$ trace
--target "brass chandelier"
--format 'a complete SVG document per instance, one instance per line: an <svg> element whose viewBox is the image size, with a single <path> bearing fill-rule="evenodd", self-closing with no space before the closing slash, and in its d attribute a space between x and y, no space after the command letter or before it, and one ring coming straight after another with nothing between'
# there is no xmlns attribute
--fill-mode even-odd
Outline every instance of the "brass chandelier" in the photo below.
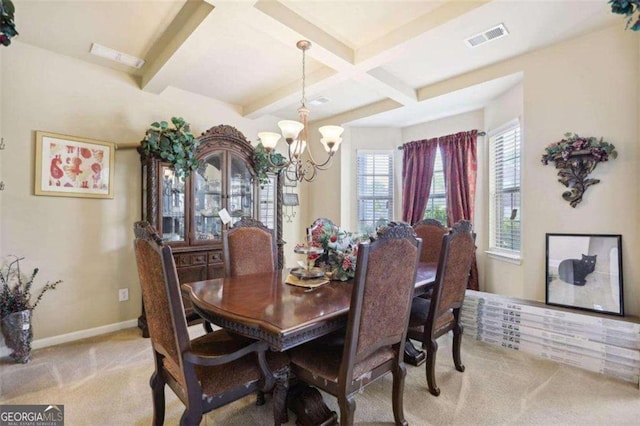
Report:
<svg viewBox="0 0 640 426"><path fill-rule="evenodd" d="M318 129L322 136L321 142L328 155L324 162L319 162L314 159L310 151L306 149L308 140L308 122L309 110L306 106L305 88L306 80L305 72L306 60L306 51L312 46L308 40L300 40L296 45L302 52L302 91L301 106L298 111L300 121L284 120L277 122L283 136L274 132L259 132L258 137L267 151L267 158L271 166L278 171L284 169L288 180L304 181L311 181L316 177L318 170L327 170L342 141L341 136L344 130L341 126L333 125L323 126ZM288 145L288 160L283 163L279 163L273 159L276 146L282 136Z"/></svg>

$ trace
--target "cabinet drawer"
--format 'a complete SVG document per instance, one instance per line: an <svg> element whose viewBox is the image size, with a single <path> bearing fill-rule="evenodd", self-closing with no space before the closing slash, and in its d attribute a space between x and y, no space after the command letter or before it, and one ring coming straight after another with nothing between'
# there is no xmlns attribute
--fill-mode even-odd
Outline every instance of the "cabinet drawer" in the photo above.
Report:
<svg viewBox="0 0 640 426"><path fill-rule="evenodd" d="M209 252L209 263L222 263L223 261L222 256L222 252L220 251Z"/></svg>
<svg viewBox="0 0 640 426"><path fill-rule="evenodd" d="M176 263L178 267L183 267L201 265L206 265L207 261L207 253L197 253L193 254L184 254L176 255Z"/></svg>

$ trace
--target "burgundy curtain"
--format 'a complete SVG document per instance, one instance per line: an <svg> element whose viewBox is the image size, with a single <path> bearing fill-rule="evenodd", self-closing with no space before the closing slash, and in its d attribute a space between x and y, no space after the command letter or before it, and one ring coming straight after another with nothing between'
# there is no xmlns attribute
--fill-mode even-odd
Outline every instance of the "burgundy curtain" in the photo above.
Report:
<svg viewBox="0 0 640 426"><path fill-rule="evenodd" d="M468 131L442 137L438 140L443 158L444 179L446 189L447 219L449 227L461 220L469 220L473 223L477 170L477 130ZM479 290L477 265L474 258L468 289Z"/></svg>
<svg viewBox="0 0 640 426"><path fill-rule="evenodd" d="M403 146L403 157L402 176L403 182L402 201L403 205L402 220L411 224L413 224L423 218L426 208L433 174L437 149L437 138L432 139L409 142Z"/></svg>

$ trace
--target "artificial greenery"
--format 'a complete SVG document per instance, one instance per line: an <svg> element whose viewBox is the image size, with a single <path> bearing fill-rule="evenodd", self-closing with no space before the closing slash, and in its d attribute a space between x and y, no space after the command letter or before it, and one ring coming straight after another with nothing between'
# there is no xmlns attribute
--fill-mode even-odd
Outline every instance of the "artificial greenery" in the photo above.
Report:
<svg viewBox="0 0 640 426"><path fill-rule="evenodd" d="M640 0L610 0L611 8L612 13L620 14L627 17L627 23L625 28L630 29L634 31L640 31ZM635 22L630 28L630 25L635 18Z"/></svg>
<svg viewBox="0 0 640 426"><path fill-rule="evenodd" d="M271 163L270 161L266 149L261 142L255 147L254 154L254 167L261 187L269 183L268 173L277 173L281 170L278 166L284 165L286 161L285 157L280 154L275 152L271 154Z"/></svg>
<svg viewBox="0 0 640 426"><path fill-rule="evenodd" d="M19 34L18 33L15 28L14 18L15 8L11 0L0 0L0 44L8 47L11 43L11 38Z"/></svg>
<svg viewBox="0 0 640 426"><path fill-rule="evenodd" d="M23 257L12 256L13 260L0 270L0 319L9 314L25 310L34 310L41 300L45 292L55 289L63 281L48 282L39 292L34 302L31 302L31 292L33 283L40 269L35 268L30 276L22 275L20 268L20 261L24 259Z"/></svg>
<svg viewBox="0 0 640 426"><path fill-rule="evenodd" d="M171 121L174 127L172 129L166 121L152 123L150 128L146 131L145 138L141 142L143 151L145 155L153 155L162 159L170 163L179 177L188 177L192 171L197 169L199 162L196 158L196 151L200 142L190 131L190 126L182 117L172 117Z"/></svg>
<svg viewBox="0 0 640 426"><path fill-rule="evenodd" d="M587 154L591 155L595 162L601 162L608 161L609 157L614 159L617 158L617 152L614 145L603 140L603 138L598 139L595 137L581 137L577 134L569 132L565 134L563 139L557 142L552 143L547 146L541 160L544 165L554 161L560 158L566 161L574 154Z"/></svg>

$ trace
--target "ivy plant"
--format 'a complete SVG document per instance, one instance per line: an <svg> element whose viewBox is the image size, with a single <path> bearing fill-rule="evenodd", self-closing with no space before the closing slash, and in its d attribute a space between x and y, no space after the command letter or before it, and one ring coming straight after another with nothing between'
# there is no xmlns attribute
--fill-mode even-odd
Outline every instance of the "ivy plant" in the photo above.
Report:
<svg viewBox="0 0 640 426"><path fill-rule="evenodd" d="M285 157L275 151L271 155L271 162L270 162L266 149L261 142L255 147L254 154L254 167L261 187L269 183L268 173L279 173L286 161Z"/></svg>
<svg viewBox="0 0 640 426"><path fill-rule="evenodd" d="M171 117L172 127L165 121L157 122L152 123L150 128L146 131L144 139L141 142L142 150L145 155L150 155L155 156L171 164L179 177L185 177L189 176L191 172L197 169L199 162L196 158L196 151L200 143L198 139L191 133L189 124L182 117Z"/></svg>
<svg viewBox="0 0 640 426"><path fill-rule="evenodd" d="M626 16L627 20L626 29L630 29L634 31L640 31L640 0L610 0L611 8L612 13L620 14ZM631 24L635 20L632 26Z"/></svg>

